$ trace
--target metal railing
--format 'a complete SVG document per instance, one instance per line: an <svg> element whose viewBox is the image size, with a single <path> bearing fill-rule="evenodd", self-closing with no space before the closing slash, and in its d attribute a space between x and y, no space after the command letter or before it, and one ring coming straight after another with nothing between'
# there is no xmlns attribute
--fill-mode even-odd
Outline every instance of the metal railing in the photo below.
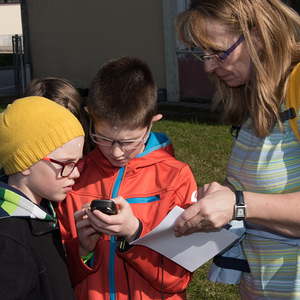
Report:
<svg viewBox="0 0 300 300"><path fill-rule="evenodd" d="M24 53L23 40L22 36L18 35L14 35L12 38L13 51L13 55L14 73L17 96L20 96L24 94L25 90L26 74L25 70L24 57Z"/></svg>
<svg viewBox="0 0 300 300"><path fill-rule="evenodd" d="M18 97L23 95L25 91L26 85L29 79L29 73L26 66L24 59L24 55L23 36L15 34L17 35L10 36L10 43L6 42L7 48L7 53L12 56L12 64L9 66L0 67L2 82L0 89L0 94L4 96L5 95L13 95Z"/></svg>

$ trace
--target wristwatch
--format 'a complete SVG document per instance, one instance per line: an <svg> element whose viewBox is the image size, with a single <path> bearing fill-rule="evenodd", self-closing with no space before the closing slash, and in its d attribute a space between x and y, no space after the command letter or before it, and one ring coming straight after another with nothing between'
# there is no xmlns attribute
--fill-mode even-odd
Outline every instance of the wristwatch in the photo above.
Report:
<svg viewBox="0 0 300 300"><path fill-rule="evenodd" d="M235 191L236 201L236 203L234 207L234 220L245 220L246 216L246 204L245 206L243 191Z"/></svg>

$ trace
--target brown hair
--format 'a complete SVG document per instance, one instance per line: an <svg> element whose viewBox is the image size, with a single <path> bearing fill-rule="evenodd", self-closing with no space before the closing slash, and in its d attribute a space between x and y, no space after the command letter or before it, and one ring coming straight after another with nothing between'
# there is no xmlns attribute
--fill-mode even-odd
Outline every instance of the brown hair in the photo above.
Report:
<svg viewBox="0 0 300 300"><path fill-rule="evenodd" d="M112 60L102 66L92 82L87 103L88 109L92 117L96 121L104 121L108 122L112 125L120 125L129 128L133 128L146 127L150 125L152 118L156 114L157 104L156 86L151 72L147 64L138 58L128 57L124 57Z"/></svg>
<svg viewBox="0 0 300 300"><path fill-rule="evenodd" d="M255 132L260 137L266 137L277 121L281 125L279 114L281 105L284 99L288 75L293 67L300 61L300 18L298 14L279 0L191 0L190 8L177 17L177 29L181 40L189 46L215 47L207 37L204 26L211 19L218 20L232 32L244 35L246 43L252 63L252 69L251 80L244 86L232 88L227 85L216 77L214 79L217 89L216 97L214 97L215 107L223 103L225 119L235 125L241 124L248 116L252 119ZM262 45L263 52L258 50L251 34L254 29Z"/></svg>
<svg viewBox="0 0 300 300"><path fill-rule="evenodd" d="M84 154L88 153L94 146L93 142L90 139L88 132L88 124L89 124L87 111L86 113L85 109L83 99L77 90L70 81L62 78L52 77L48 77L44 78L37 78L32 80L26 90L25 96L41 96L49 99L63 106L72 112L78 119L81 123L84 129L85 133L85 137Z"/></svg>

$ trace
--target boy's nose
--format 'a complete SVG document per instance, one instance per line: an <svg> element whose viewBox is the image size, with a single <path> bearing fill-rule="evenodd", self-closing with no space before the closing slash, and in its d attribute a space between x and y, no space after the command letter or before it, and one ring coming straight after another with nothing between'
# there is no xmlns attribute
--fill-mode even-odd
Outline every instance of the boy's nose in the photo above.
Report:
<svg viewBox="0 0 300 300"><path fill-rule="evenodd" d="M121 145L117 142L115 142L111 147L111 152L113 156L117 158L121 156L123 156L124 152L122 149Z"/></svg>

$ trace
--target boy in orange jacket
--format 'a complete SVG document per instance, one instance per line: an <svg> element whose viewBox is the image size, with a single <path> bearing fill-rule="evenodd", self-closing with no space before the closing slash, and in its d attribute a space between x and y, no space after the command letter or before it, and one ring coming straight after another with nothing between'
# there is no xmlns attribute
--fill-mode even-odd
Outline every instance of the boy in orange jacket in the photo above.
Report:
<svg viewBox="0 0 300 300"><path fill-rule="evenodd" d="M85 157L85 168L73 189L68 195L65 203L62 203L58 211L65 245L67 250L77 300L132 299L185 299L185 292L191 277L191 273L157 252L142 246L129 246L131 241L146 234L159 224L174 206L186 207L195 199L196 183L188 165L174 158L170 140L164 134L151 132L151 125L163 116L156 113L156 98L157 90L149 67L139 59L124 57L105 64L93 80L87 104L91 118L90 135L97 147ZM117 207L117 215L108 215L97 210L91 211L89 206L93 199L113 199Z"/></svg>

